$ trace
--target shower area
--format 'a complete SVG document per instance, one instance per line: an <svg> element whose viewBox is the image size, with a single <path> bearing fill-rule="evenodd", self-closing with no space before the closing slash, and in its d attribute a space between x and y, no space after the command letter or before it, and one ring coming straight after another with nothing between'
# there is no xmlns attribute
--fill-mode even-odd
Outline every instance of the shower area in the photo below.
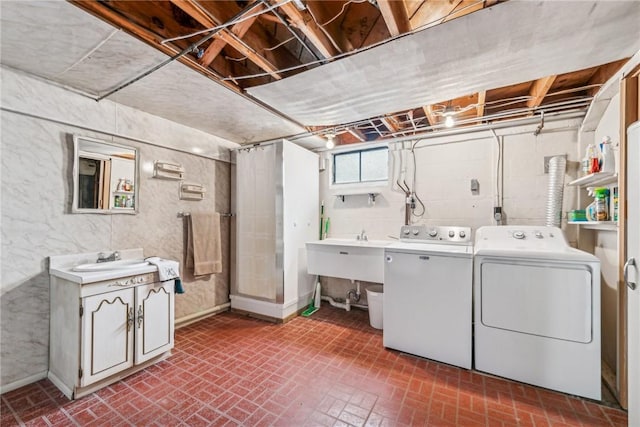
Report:
<svg viewBox="0 0 640 427"><path fill-rule="evenodd" d="M287 141L283 140L273 143L266 143L236 150L235 198L236 210L235 279L231 285L231 309L276 321L284 321L308 305L314 288L315 277L307 274L305 242L317 239L319 186L318 155Z"/></svg>

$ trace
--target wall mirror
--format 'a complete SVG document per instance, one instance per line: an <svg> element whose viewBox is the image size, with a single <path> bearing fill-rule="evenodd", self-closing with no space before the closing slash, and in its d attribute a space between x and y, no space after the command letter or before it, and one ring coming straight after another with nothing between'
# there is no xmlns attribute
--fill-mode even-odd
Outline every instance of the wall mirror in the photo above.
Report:
<svg viewBox="0 0 640 427"><path fill-rule="evenodd" d="M139 176L138 169L138 154L135 148L116 144L101 140L82 136L73 135L74 146L73 191L72 213L100 213L109 214L120 213L133 214L137 213Z"/></svg>

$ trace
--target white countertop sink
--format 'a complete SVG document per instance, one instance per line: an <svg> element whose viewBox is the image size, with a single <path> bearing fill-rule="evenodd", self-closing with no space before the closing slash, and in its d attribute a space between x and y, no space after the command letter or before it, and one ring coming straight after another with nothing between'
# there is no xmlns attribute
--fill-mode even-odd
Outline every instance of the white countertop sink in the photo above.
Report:
<svg viewBox="0 0 640 427"><path fill-rule="evenodd" d="M124 260L112 261L97 263L91 263L81 264L76 266L72 268L72 271L81 272L91 272L106 271L117 270L130 269L147 266L149 263L143 259L128 259Z"/></svg>
<svg viewBox="0 0 640 427"><path fill-rule="evenodd" d="M306 242L308 270L310 274L341 278L378 283L382 283L384 276L384 248L394 242L385 240L364 240L335 238Z"/></svg>
<svg viewBox="0 0 640 427"><path fill-rule="evenodd" d="M354 238L349 239L347 238L328 238L328 239L309 242L307 244L347 246L371 247L374 248L382 248L389 245L393 243L393 241L385 240L358 240Z"/></svg>

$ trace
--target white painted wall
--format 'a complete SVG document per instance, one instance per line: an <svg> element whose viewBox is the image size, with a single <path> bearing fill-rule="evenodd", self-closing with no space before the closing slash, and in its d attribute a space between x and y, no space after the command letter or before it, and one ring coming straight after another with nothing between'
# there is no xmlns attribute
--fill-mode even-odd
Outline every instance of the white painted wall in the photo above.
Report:
<svg viewBox="0 0 640 427"><path fill-rule="evenodd" d="M230 163L190 154L188 150L196 143L214 157L229 158L228 151L216 137L110 101L99 102L2 67L1 162L1 259L0 386L3 390L44 377L48 368L49 316L49 293L48 256L142 247L145 255L183 260L183 220L177 218L177 211L229 211L230 189ZM74 133L136 147L140 155L139 214L133 215L70 214L73 146L69 135ZM229 243L229 222L222 222L224 273L195 280L185 269L181 270L186 293L176 297L176 319L209 310L228 301L229 277L227 250ZM168 160L183 164L186 170L186 178L203 183L208 190L205 200L198 202L178 200L178 181L152 179L153 160ZM135 139L112 137L110 133L125 135ZM138 142L135 138L149 141L157 145Z"/></svg>
<svg viewBox="0 0 640 427"><path fill-rule="evenodd" d="M425 216L418 218L413 216L413 222L438 225L471 226L474 232L479 226L494 225L493 208L496 201L496 175L500 174L498 167L498 143L490 133L485 133L427 140L418 144L416 150L416 189L426 208ZM565 183L577 178L577 131L580 120L567 120L546 125L541 135L534 136L531 126L496 130L497 135L503 137L503 152L500 164L504 177L502 204L506 224L544 225L545 221L548 175L544 173L544 156L567 155L568 165ZM320 198L325 202L325 218L330 216L331 226L329 237L354 237L364 229L370 239L388 239L397 237L404 220L404 195L387 188L381 191L374 204L370 204L367 195L346 196L344 202L335 196L329 186L331 174L331 160L320 174ZM343 299L352 286L347 280L322 278L324 294ZM573 187L566 187L563 202L563 213L576 208L578 191ZM576 228L562 223L569 242L576 244ZM470 182L473 177L479 181L481 191L476 196L471 193ZM412 177L409 172L407 182Z"/></svg>

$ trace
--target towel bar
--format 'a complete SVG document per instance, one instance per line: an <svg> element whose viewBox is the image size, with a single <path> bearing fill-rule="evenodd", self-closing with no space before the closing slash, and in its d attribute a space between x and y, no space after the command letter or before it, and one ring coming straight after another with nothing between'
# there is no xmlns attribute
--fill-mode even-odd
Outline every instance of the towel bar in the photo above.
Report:
<svg viewBox="0 0 640 427"><path fill-rule="evenodd" d="M192 214L189 212L183 212L181 211L177 213L177 217L181 218L184 217L190 216ZM231 213L220 213L219 215L222 217L232 217L236 215L232 213Z"/></svg>

